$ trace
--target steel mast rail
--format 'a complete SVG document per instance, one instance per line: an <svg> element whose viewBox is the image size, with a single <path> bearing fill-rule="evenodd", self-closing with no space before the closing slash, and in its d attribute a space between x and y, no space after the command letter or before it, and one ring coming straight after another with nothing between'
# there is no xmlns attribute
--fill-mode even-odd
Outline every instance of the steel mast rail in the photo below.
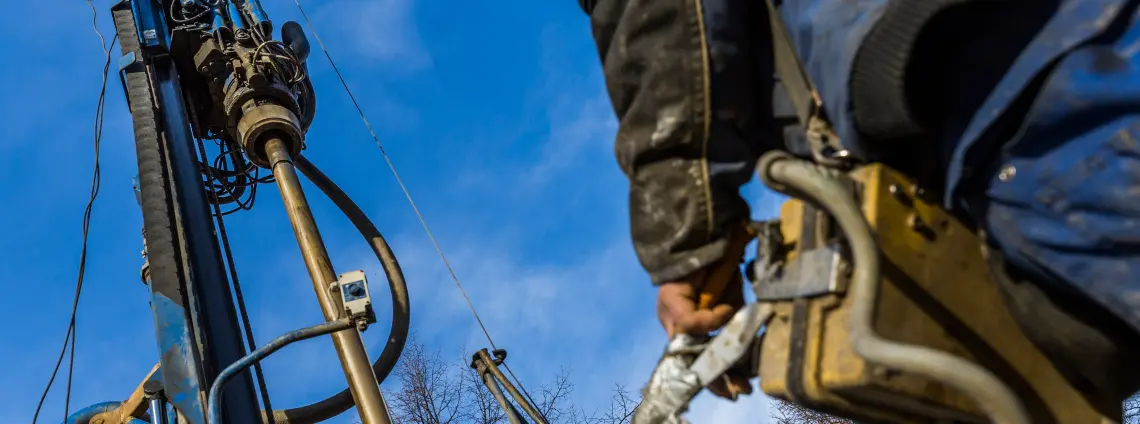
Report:
<svg viewBox="0 0 1140 424"><path fill-rule="evenodd" d="M405 282L394 255L373 224L343 192L301 156L305 133L315 113L315 94L307 73L308 43L299 25L291 21L281 27L281 40L273 40L274 26L257 0L122 0L111 8L123 55L118 66L133 120L139 169L136 189L144 220L145 258L143 280L148 286L161 358L130 398L123 402L106 402L85 409L67 419L68 424L111 424L140 422L202 424L309 423L331 418L356 405L365 424L391 422L378 387L402 352L408 329L409 304ZM261 411L248 367L296 338L296 331L250 353L243 343L242 325L251 350L254 346L222 220L225 214L251 207L258 183L275 182L279 187L327 323L311 328L349 328L332 335L351 390L306 407L277 411ZM378 361L371 366L359 333L376 321L366 280L359 270L336 277L293 167L294 162L352 221L380 259L392 289L393 309L392 332ZM203 140L212 140L220 149L214 161L210 161ZM260 177L259 169L272 169L273 177ZM223 213L221 205L237 204L235 209ZM269 406L268 393L262 386L263 403Z"/></svg>

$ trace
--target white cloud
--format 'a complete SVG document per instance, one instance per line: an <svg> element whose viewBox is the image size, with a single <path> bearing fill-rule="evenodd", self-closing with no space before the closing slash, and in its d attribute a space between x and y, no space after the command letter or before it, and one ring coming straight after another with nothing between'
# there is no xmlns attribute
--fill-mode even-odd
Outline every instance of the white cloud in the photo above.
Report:
<svg viewBox="0 0 1140 424"><path fill-rule="evenodd" d="M413 2L405 0L336 0L321 4L314 15L319 34L326 35L326 45L351 46L355 61L377 62L392 71L417 71L431 66L432 60L430 55L424 48L414 17Z"/></svg>

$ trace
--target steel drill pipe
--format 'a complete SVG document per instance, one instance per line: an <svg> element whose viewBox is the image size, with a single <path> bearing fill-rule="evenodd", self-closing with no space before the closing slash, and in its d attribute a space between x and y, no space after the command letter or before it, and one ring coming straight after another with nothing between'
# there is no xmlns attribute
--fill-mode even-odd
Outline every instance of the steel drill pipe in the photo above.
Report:
<svg viewBox="0 0 1140 424"><path fill-rule="evenodd" d="M265 150L308 271L326 320L332 322L342 317L343 313L339 299L332 296L330 289L337 279L296 172L286 143L280 138L272 137L265 143ZM370 363L359 332L354 330L332 333L333 342L363 424L390 424L389 416L382 398L377 380Z"/></svg>
<svg viewBox="0 0 1140 424"><path fill-rule="evenodd" d="M352 199L303 155L294 158L294 166L331 200L353 224L367 242L380 263L388 280L392 306L392 318L388 340L379 356L373 364L373 369L378 381L382 383L394 368L404 348L410 327L410 302L406 282L395 254L375 225ZM332 396L309 405L283 410L263 411L265 422L269 424L269 413L276 424L313 424L330 419L354 406L352 394L347 388Z"/></svg>
<svg viewBox="0 0 1140 424"><path fill-rule="evenodd" d="M518 390L502 372L492 358L486 349L482 349L476 353L487 367L489 371L506 389L516 401L532 419L534 423L547 424L544 417Z"/></svg>
<svg viewBox="0 0 1140 424"><path fill-rule="evenodd" d="M493 376L486 370L482 363L477 371L480 375L482 380L495 399L503 409L506 416L511 424L526 424L519 415L518 411L514 407L507 399Z"/></svg>

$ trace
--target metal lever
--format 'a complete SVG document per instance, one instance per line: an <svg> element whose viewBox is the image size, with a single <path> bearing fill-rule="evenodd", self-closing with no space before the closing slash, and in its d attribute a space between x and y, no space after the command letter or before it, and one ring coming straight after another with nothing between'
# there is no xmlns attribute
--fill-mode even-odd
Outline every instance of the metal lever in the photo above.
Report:
<svg viewBox="0 0 1140 424"><path fill-rule="evenodd" d="M720 377L747 354L758 343L757 334L773 315L772 305L768 303L754 303L746 306L737 312L721 332L705 344L700 338L687 335L680 335L671 340L661 360L651 376L648 384L643 391L643 401L634 414L633 424L682 424L687 422L681 415L686 411L691 400L705 387ZM695 360L688 360L696 354Z"/></svg>

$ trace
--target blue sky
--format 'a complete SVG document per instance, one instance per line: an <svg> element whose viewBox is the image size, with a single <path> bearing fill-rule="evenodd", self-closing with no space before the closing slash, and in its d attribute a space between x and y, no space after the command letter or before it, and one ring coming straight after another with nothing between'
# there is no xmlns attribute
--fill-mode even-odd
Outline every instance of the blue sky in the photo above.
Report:
<svg viewBox="0 0 1140 424"><path fill-rule="evenodd" d="M536 387L564 366L573 367L577 401L588 410L606 404L613 382L640 388L665 340L653 314L654 291L635 260L628 238L626 184L611 153L615 127L586 18L574 1L505 0L493 3L452 0L421 2L390 0L311 0L303 2L500 347L510 349L512 366L528 386ZM77 269L83 208L87 199L93 159L91 137L103 57L85 2L66 2L13 2L0 17L0 35L9 40L9 65L0 70L6 83L0 90L0 178L7 186L0 194L0 221L7 224L1 239L0 354L0 416L28 423L62 342ZM130 185L137 171L130 120L117 78L109 83L102 153L102 189L94 209L86 283L80 305L72 408L125 397L158 358L145 287L139 282L141 216ZM309 65L318 95L318 115L308 135L308 157L345 188L372 217L391 242L410 282L414 330L430 346L458 358L463 347L484 347L485 341L327 62L315 51ZM276 189L264 187L255 208L227 220L257 339L263 342L287 330L320 322L321 316ZM275 407L291 407L318 400L341 389L345 382L327 339L290 346L264 363ZM380 283L379 267L346 219L311 186L307 190L337 271L364 269ZM766 422L766 401L758 397L731 404L701 397L693 412L710 423L736 416ZM291 1L262 1L275 23L301 19ZM746 188L759 217L773 213L773 197L755 186ZM47 401L41 422L62 421L62 384ZM387 329L384 320L364 335L372 355L378 354ZM109 0L96 0L101 30L110 38Z"/></svg>

